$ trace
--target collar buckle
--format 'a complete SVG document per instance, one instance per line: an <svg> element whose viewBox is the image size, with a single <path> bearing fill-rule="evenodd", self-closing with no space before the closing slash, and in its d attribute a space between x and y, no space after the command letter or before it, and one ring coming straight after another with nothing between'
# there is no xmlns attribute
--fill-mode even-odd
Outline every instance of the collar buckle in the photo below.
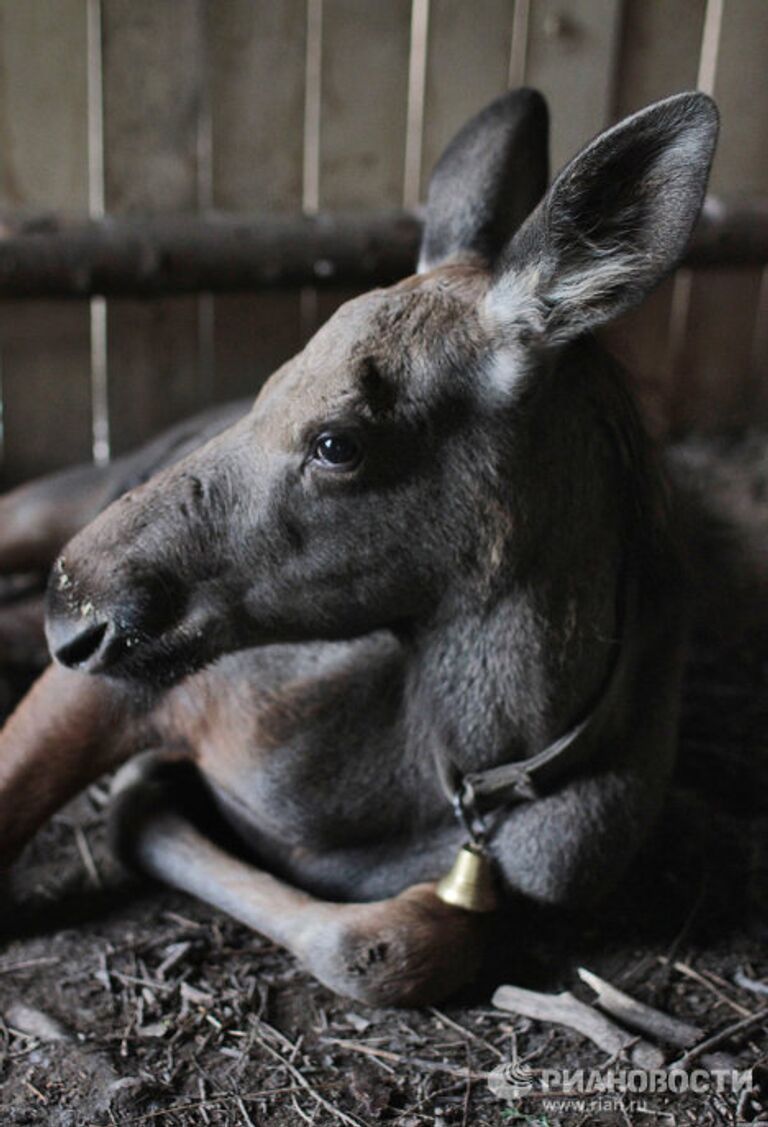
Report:
<svg viewBox="0 0 768 1127"><path fill-rule="evenodd" d="M487 832L484 819L477 806L477 799L472 782L466 777L462 777L452 795L452 804L455 816L466 831L473 846L482 847L487 839Z"/></svg>

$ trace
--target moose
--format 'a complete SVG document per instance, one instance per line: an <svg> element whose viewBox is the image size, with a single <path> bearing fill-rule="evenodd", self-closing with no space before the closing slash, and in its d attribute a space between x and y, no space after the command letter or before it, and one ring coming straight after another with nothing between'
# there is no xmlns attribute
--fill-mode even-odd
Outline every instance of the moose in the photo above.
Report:
<svg viewBox="0 0 768 1127"><path fill-rule="evenodd" d="M45 629L52 660L0 733L0 864L7 868L46 817L97 777L115 769L110 833L125 862L228 913L293 952L317 978L338 993L377 1005L416 1005L451 994L474 974L495 915L446 894L444 877L462 848L489 869L503 902L561 907L590 902L618 880L660 809L673 761L688 611L671 491L619 367L592 332L636 304L680 261L702 205L718 129L716 106L702 93L679 94L646 108L597 136L547 185L547 109L538 92L520 88L496 100L460 130L433 170L417 274L349 301L265 384L252 406L235 405L179 428L107 469L85 468L20 488L0 501L0 568L7 575L49 568Z"/></svg>

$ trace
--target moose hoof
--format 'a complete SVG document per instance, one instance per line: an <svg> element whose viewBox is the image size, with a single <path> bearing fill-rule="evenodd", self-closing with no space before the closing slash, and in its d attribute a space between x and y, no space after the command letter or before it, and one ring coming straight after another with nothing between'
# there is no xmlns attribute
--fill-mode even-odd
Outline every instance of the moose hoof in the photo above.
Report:
<svg viewBox="0 0 768 1127"><path fill-rule="evenodd" d="M328 935L327 922L322 935L313 936L316 945L313 957L306 960L313 973L334 991L373 1006L421 1006L439 1001L473 980L479 968L485 941L487 918L445 904L437 897L434 884L419 884L409 888L393 899L367 905L349 905L349 915L342 916L334 926L336 936Z"/></svg>

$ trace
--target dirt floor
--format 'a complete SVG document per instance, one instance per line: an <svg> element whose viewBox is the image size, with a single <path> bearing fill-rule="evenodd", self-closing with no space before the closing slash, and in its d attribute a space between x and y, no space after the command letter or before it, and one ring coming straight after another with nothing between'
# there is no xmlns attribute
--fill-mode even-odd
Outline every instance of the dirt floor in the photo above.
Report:
<svg viewBox="0 0 768 1127"><path fill-rule="evenodd" d="M39 835L15 873L16 902L2 909L5 936L0 955L0 1124L82 1125L315 1124L479 1125L484 1124L728 1124L768 1121L759 1110L763 1064L768 1061L768 811L768 638L733 649L699 640L686 686L681 754L676 783L659 829L617 894L585 919L542 920L534 933L519 932L511 918L483 979L467 997L428 1011L372 1011L336 998L301 972L289 956L254 934L192 901L140 882L121 871L108 855L103 835L104 788L92 788ZM755 1092L740 1098L709 1093L627 1097L607 1111L574 1105L558 1112L529 1097L508 1103L491 1093L487 1071L514 1058L533 1067L593 1068L605 1063L607 1055L576 1034L504 1013L490 1004L494 984L506 981L590 996L575 974L582 964L647 1003L694 1022L710 1035L761 1012L745 1031L718 1046L754 1070Z"/></svg>

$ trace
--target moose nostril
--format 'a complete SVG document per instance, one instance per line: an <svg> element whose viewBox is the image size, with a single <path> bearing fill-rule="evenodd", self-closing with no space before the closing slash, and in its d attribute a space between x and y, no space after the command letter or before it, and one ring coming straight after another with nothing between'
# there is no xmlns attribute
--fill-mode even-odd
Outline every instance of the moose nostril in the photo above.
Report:
<svg viewBox="0 0 768 1127"><path fill-rule="evenodd" d="M61 663L70 668L75 668L84 664L98 651L109 627L106 622L100 622L87 627L55 651L55 656Z"/></svg>

